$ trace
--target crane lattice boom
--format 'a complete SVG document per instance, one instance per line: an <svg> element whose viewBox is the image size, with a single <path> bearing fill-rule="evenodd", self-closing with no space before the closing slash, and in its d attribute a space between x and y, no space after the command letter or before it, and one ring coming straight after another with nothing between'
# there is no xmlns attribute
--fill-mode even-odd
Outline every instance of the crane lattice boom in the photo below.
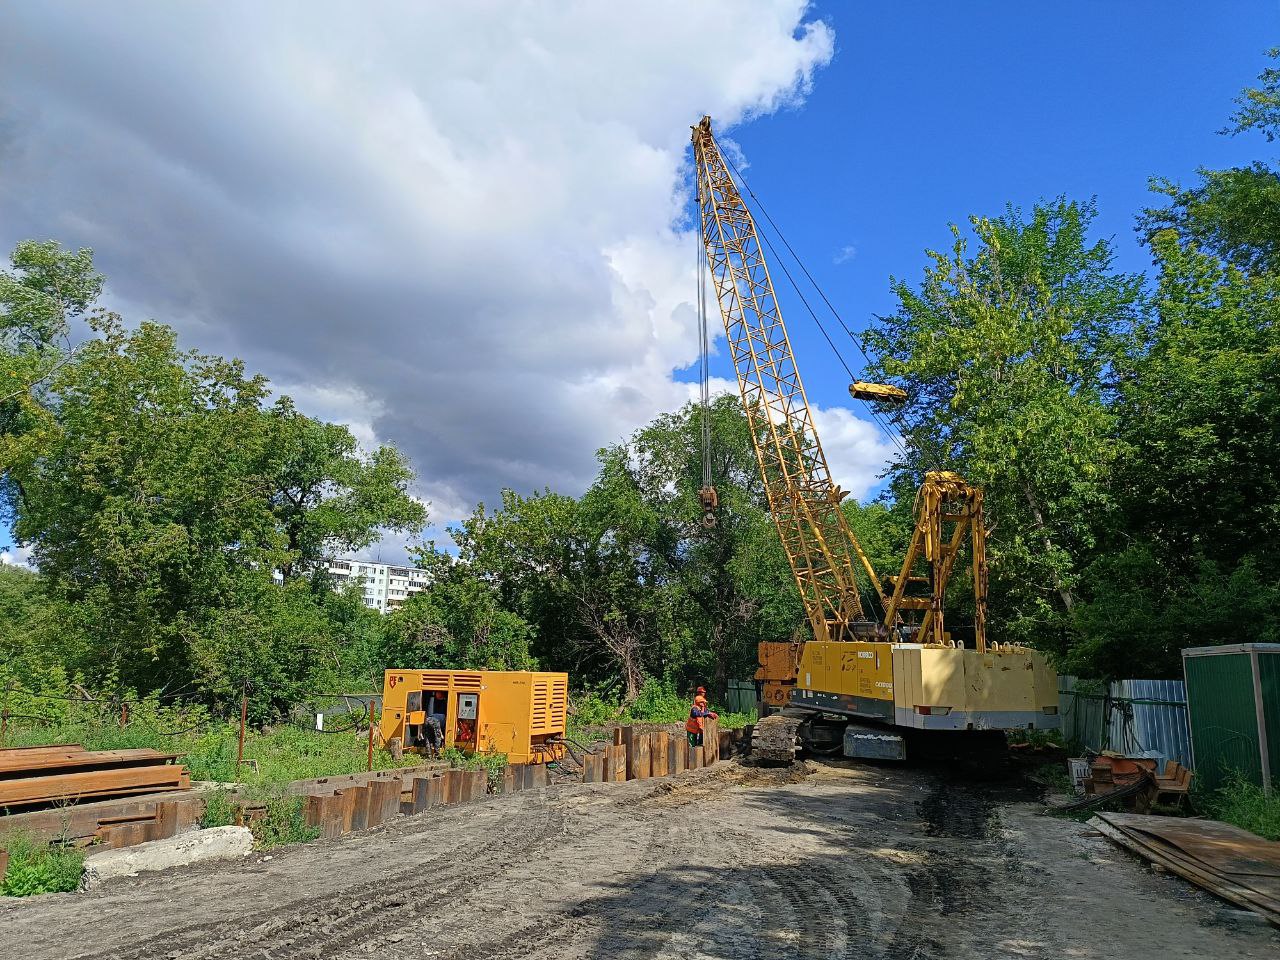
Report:
<svg viewBox="0 0 1280 960"><path fill-rule="evenodd" d="M731 177L712 134L710 118L704 118L693 133L701 229L710 271L771 511L817 640L840 640L875 629L865 616L856 583L854 561L859 559L878 593L880 588L875 572L851 532L839 504L845 495L832 481L752 217Z"/></svg>

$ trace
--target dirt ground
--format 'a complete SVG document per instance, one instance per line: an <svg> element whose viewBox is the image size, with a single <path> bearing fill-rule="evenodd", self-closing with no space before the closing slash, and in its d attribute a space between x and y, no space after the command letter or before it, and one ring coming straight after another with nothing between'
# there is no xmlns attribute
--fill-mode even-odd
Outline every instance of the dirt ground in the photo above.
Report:
<svg viewBox="0 0 1280 960"><path fill-rule="evenodd" d="M0 902L0 958L247 958L341 960L345 958L680 958L1082 958L1275 958L1280 938L1269 928L1234 919L1226 906L1171 876L1158 875L1079 823L1041 816L1024 796L988 786L948 782L937 772L829 766L760 771L724 764L674 781L556 787L407 819L366 833L290 848L233 865L182 869L109 883L92 893Z"/></svg>

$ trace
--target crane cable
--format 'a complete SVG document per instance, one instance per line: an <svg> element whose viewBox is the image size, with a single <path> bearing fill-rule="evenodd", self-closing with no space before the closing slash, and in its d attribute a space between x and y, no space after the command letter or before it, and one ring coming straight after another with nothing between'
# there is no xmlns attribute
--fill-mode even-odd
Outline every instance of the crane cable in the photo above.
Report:
<svg viewBox="0 0 1280 960"><path fill-rule="evenodd" d="M698 492L702 525L707 531L717 526L718 495L713 482L711 447L710 338L706 298L707 277L710 272L705 242L705 225L702 209L702 181L695 173L698 202L698 228L694 231L697 244L697 309L699 317L700 352L700 410L702 484Z"/></svg>
<svg viewBox="0 0 1280 960"><path fill-rule="evenodd" d="M792 257L867 363L871 364L872 360L841 316L787 240L758 197L754 194L745 178L727 155L723 155L727 164ZM783 260L764 231L758 230L759 235L775 262L781 269L802 303L852 381L857 379L850 366L805 296ZM903 456L905 461L910 462L910 455L899 431L870 402L864 402L868 411L886 438L890 440Z"/></svg>
<svg viewBox="0 0 1280 960"><path fill-rule="evenodd" d="M710 342L705 290L707 269L701 210L699 204L699 228L695 234L697 242L697 305L700 335L700 379L702 484L704 488L712 486L710 407Z"/></svg>

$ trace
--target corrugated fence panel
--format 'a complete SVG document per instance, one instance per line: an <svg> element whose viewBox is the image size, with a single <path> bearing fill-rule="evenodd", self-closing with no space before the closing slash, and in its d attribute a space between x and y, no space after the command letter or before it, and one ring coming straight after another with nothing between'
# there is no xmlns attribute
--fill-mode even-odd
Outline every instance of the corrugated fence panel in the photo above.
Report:
<svg viewBox="0 0 1280 960"><path fill-rule="evenodd" d="M1176 680L1147 680L1132 679L1113 682L1110 687L1111 705L1109 724L1109 749L1130 754L1153 752L1191 768L1192 762L1184 682Z"/></svg>
<svg viewBox="0 0 1280 960"><path fill-rule="evenodd" d="M1062 719L1062 735L1067 742L1097 752L1108 750L1129 754L1158 753L1161 757L1179 761L1190 768L1192 762L1184 683L1174 680L1124 680L1111 683L1105 694L1077 688L1080 682L1075 677L1061 676L1059 691L1059 708Z"/></svg>
<svg viewBox="0 0 1280 960"><path fill-rule="evenodd" d="M1059 711L1061 719L1061 732L1064 739L1069 745L1077 745L1097 751L1101 750L1106 728L1104 720L1104 703L1102 698L1094 698L1087 695L1081 695L1076 692L1077 678L1070 676L1060 676L1059 695Z"/></svg>
<svg viewBox="0 0 1280 960"><path fill-rule="evenodd" d="M757 699L755 684L753 680L732 680L728 682L726 694L726 707L730 712L747 713L756 709Z"/></svg>

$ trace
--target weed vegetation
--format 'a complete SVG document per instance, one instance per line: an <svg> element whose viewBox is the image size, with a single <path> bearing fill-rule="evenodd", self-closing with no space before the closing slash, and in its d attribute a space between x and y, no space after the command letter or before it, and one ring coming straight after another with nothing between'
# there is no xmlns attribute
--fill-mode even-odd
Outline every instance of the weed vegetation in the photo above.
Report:
<svg viewBox="0 0 1280 960"><path fill-rule="evenodd" d="M1205 804L1210 815L1225 822L1233 824L1268 840L1280 840L1280 795L1273 792L1269 797L1260 787L1238 775L1226 786L1215 792Z"/></svg>
<svg viewBox="0 0 1280 960"><path fill-rule="evenodd" d="M84 853L67 845L38 842L23 834L12 834L0 838L0 848L6 849L10 856L8 868L0 884L0 895L17 897L56 892L69 892L78 888L83 873Z"/></svg>

